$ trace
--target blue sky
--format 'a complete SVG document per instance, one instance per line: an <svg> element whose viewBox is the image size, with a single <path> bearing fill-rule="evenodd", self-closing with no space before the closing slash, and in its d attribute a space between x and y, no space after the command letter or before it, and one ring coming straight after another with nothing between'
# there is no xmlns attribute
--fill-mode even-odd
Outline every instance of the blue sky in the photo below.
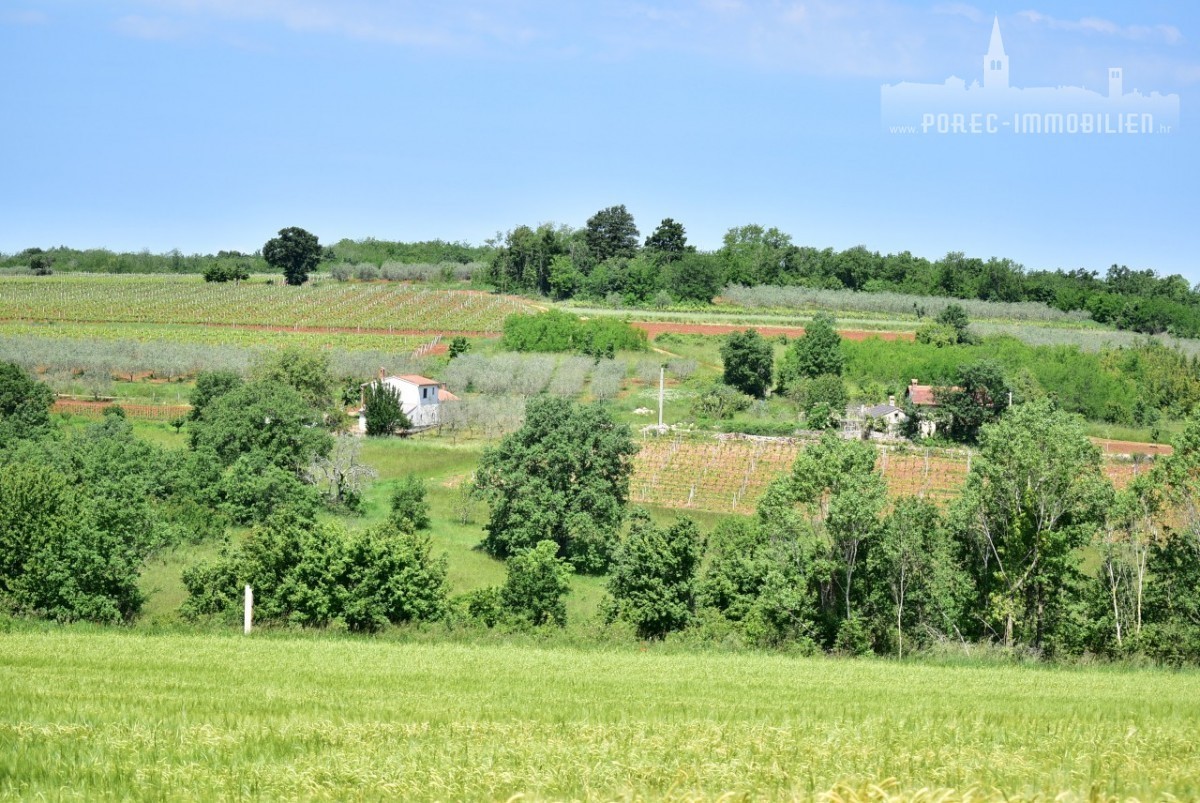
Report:
<svg viewBox="0 0 1200 803"><path fill-rule="evenodd" d="M798 244L911 252L934 258L951 251L1015 258L1030 269L1083 267L1102 271L1115 262L1200 279L1200 146L1200 7L1168 2L968 2L680 0L580 4L533 0L468 0L444 3L368 0L0 0L0 92L9 118L0 130L0 174L7 189L0 201L0 252L52 245L159 251L254 250L283 226L302 225L327 242L349 238L483 240L517 225L552 221L580 227L595 210L623 202L647 235L664 216L681 221L700 248L716 248L728 227L749 223L780 227ZM1105 86L1107 67L1123 66L1126 88L1180 95L1179 131L1165 136L905 136L886 133L880 119L881 84L980 79L994 13L1000 17L1013 86Z"/></svg>

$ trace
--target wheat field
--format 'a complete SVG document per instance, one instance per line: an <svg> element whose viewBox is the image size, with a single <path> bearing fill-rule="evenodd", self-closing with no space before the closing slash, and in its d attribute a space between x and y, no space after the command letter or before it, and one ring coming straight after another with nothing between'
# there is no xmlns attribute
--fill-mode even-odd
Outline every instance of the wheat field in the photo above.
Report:
<svg viewBox="0 0 1200 803"><path fill-rule="evenodd" d="M1200 677L1195 672L977 664L960 666L679 651L655 646L642 651L457 643L420 643L282 634L151 634L110 630L52 629L0 634L0 798L68 800L325 799L485 800L530 799L1118 800L1200 797Z"/></svg>

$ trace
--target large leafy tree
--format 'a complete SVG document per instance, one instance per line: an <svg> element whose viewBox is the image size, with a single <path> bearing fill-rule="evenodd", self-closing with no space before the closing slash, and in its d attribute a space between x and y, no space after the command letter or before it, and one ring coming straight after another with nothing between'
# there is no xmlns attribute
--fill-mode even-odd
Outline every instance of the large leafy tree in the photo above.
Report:
<svg viewBox="0 0 1200 803"><path fill-rule="evenodd" d="M1200 417L1193 417L1180 435L1175 438L1174 453L1157 466L1151 476L1155 486L1162 494L1162 504L1171 510L1170 525L1149 542L1148 573L1151 578L1146 584L1143 610L1145 625L1141 646L1155 657L1170 661L1195 660L1200 654Z"/></svg>
<svg viewBox="0 0 1200 803"><path fill-rule="evenodd" d="M880 515L886 502L886 484L875 468L877 453L872 445L859 441L848 441L828 431L819 442L808 447L798 455L788 479L791 499L804 512L813 531L827 545L831 583L841 592L842 612L848 619L852 614L855 597L853 581L869 542L878 532Z"/></svg>
<svg viewBox="0 0 1200 803"><path fill-rule="evenodd" d="M44 463L18 462L0 468L0 605L22 613L64 621L80 619L113 623L131 618L140 608L143 598L137 584L143 554L117 529L105 526L103 511L98 510L81 486L69 484L69 477Z"/></svg>
<svg viewBox="0 0 1200 803"><path fill-rule="evenodd" d="M289 227L280 230L278 236L267 241L262 250L263 259L272 267L283 271L286 283L290 285L302 285L307 279L309 274L317 268L322 256L322 251L317 237L304 229L297 227Z"/></svg>
<svg viewBox="0 0 1200 803"><path fill-rule="evenodd" d="M1087 439L1082 420L1059 410L1047 399L1014 407L1001 421L981 427L979 455L973 461L958 513L973 559L973 567L986 629L1008 647L1019 643L1041 648L1055 644L1072 605L1079 578L1080 547L1086 545L1103 521L1103 512L1112 499L1112 488L1102 473L1100 451Z"/></svg>
<svg viewBox="0 0 1200 803"><path fill-rule="evenodd" d="M608 588L613 600L612 614L634 625L641 638L661 638L670 632L685 627L691 620L695 610L696 588L696 575L703 549L703 540L695 524L689 519L681 519L668 528L656 527L647 514L639 513L634 516L629 533L617 549Z"/></svg>
<svg viewBox="0 0 1200 803"><path fill-rule="evenodd" d="M323 410L332 406L334 381L331 371L331 364L328 352L291 346L264 355L254 364L253 373L255 378L279 382L288 385L298 392L310 407Z"/></svg>
<svg viewBox="0 0 1200 803"><path fill-rule="evenodd" d="M1135 476L1130 484L1116 493L1113 502L1108 508L1104 527L1099 530L1094 548L1101 559L1095 585L1103 602L1096 614L1100 644L1111 652L1122 653L1131 641L1135 646L1142 636L1147 588L1154 584L1149 571L1149 564L1155 549L1165 543L1168 499L1162 471L1157 469Z"/></svg>
<svg viewBox="0 0 1200 803"><path fill-rule="evenodd" d="M17 440L37 437L49 430L50 422L49 411L53 401L53 394L47 385L35 380L16 364L4 362L0 364L0 448L7 447Z"/></svg>
<svg viewBox="0 0 1200 803"><path fill-rule="evenodd" d="M200 372L197 376L193 390L190 396L192 408L188 415L191 420L195 420L201 417L205 408L215 399L245 384L240 374L233 371L221 370Z"/></svg>
<svg viewBox="0 0 1200 803"><path fill-rule="evenodd" d="M749 616L773 562L765 552L771 541L766 537L767 529L758 522L742 518L727 518L718 523L708 540L706 557L699 576L697 593L700 605L718 610L729 620L740 622Z"/></svg>
<svg viewBox="0 0 1200 803"><path fill-rule="evenodd" d="M710 254L687 252L666 263L663 269L663 287L681 301L695 301L707 305L721 291L723 278L721 266L717 258Z"/></svg>
<svg viewBox="0 0 1200 803"><path fill-rule="evenodd" d="M688 244L685 229L681 224L671 218L666 218L659 225L652 234L647 237L645 243L645 249L656 264L661 265L680 260L685 254L695 252L695 247Z"/></svg>
<svg viewBox="0 0 1200 803"><path fill-rule="evenodd" d="M584 235L586 243L597 263L616 257L631 258L637 254L639 232L633 217L623 204L602 209L589 218L586 224Z"/></svg>
<svg viewBox="0 0 1200 803"><path fill-rule="evenodd" d="M962 602L968 581L954 553L954 546L938 508L927 500L914 497L904 497L897 502L881 523L877 537L867 557L865 579L870 590L880 630L894 630L896 655L903 658L907 634L909 642L924 643L932 639L953 634L958 625Z"/></svg>
<svg viewBox="0 0 1200 803"><path fill-rule="evenodd" d="M946 433L951 439L964 442L973 442L979 437L980 426L997 420L1008 407L1010 387L999 364L992 360L981 360L960 368L958 383L953 387L936 389L935 394L939 407L939 413L946 421Z"/></svg>
<svg viewBox="0 0 1200 803"><path fill-rule="evenodd" d="M754 329L731 333L722 345L720 351L723 363L723 382L749 396L763 398L770 387L773 367L773 356L771 344L759 335L758 331Z"/></svg>
<svg viewBox="0 0 1200 803"><path fill-rule="evenodd" d="M483 453L475 483L492 505L483 546L490 554L504 558L549 539L558 545L559 553L581 571L600 572L607 566L625 513L633 455L638 451L627 426L615 423L609 410L600 404L584 406L557 397L539 396L527 402L525 425Z"/></svg>
<svg viewBox="0 0 1200 803"><path fill-rule="evenodd" d="M308 405L296 390L282 383L266 380L245 384L218 397L206 406L198 419L191 424L190 443L195 450L212 450L223 464L230 465L244 455L258 452L265 461L281 469L297 474L307 467L314 457L327 455L332 447L332 436L320 426L320 415Z"/></svg>
<svg viewBox="0 0 1200 803"><path fill-rule="evenodd" d="M781 359L779 368L778 385L781 392L789 390L802 380L827 375L841 376L846 361L841 348L841 339L834 327L835 319L822 313L816 315L803 336L793 341Z"/></svg>
<svg viewBox="0 0 1200 803"><path fill-rule="evenodd" d="M725 268L727 282L746 285L767 284L780 284L791 254L796 249L792 246L790 236L773 227L767 230L757 223L732 228L724 235L722 248L716 253Z"/></svg>

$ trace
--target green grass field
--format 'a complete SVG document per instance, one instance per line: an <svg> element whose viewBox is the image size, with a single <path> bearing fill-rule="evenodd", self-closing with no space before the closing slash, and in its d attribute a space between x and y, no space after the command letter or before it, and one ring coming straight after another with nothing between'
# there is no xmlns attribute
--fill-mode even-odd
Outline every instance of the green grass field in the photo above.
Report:
<svg viewBox="0 0 1200 803"><path fill-rule="evenodd" d="M997 666L898 665L888 662L736 655L399 642L280 634L150 635L110 630L49 629L0 634L0 795L10 799L289 799L504 800L523 794L526 799L803 799L1044 800L1193 799L1200 795L1200 674Z"/></svg>

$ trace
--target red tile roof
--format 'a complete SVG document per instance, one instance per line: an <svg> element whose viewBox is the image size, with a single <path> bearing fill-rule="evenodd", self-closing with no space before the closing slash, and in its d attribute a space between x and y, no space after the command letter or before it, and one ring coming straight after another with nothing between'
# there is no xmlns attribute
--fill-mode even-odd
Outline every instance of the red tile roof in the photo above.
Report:
<svg viewBox="0 0 1200 803"><path fill-rule="evenodd" d="M925 385L911 384L907 391L908 397L911 403L918 406L936 406L937 402L934 395L934 386Z"/></svg>
<svg viewBox="0 0 1200 803"><path fill-rule="evenodd" d="M399 379L412 384L420 386L425 385L435 385L440 384L434 380L418 375L395 375L394 378Z"/></svg>

